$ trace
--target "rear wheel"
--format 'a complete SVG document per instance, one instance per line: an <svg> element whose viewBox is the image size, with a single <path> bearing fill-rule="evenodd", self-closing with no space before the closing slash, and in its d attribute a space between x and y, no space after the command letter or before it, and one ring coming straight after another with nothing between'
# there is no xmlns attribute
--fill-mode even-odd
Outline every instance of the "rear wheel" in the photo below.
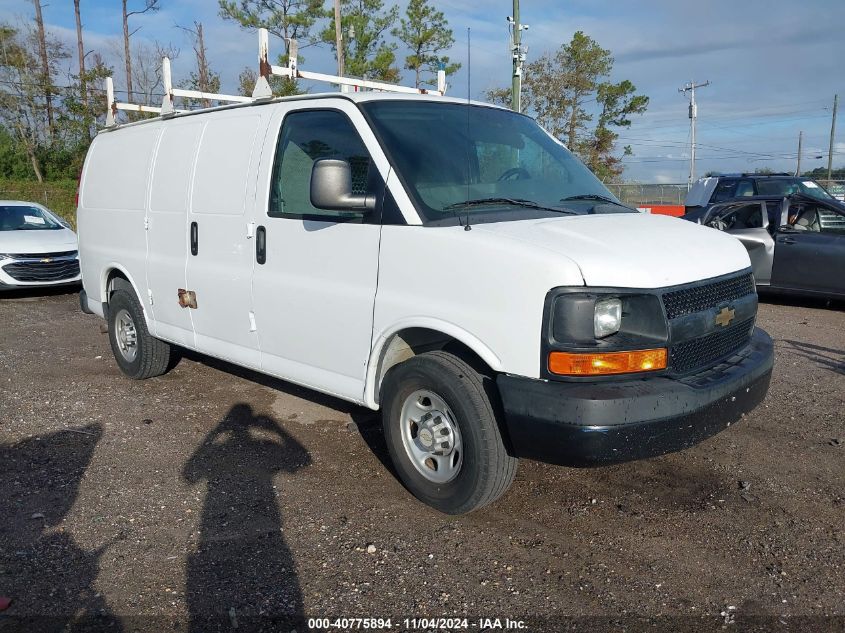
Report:
<svg viewBox="0 0 845 633"><path fill-rule="evenodd" d="M461 359L447 352L437 351L418 355L392 368L385 378L383 389L383 423L386 442L400 479L409 491L426 504L448 514L466 513L491 503L506 491L514 479L518 460L508 454L498 425L496 399L490 377L483 375Z"/></svg>
<svg viewBox="0 0 845 633"><path fill-rule="evenodd" d="M160 375L166 372L171 360L171 346L149 334L141 305L134 293L128 288L119 288L112 293L109 300L108 321L109 338L116 362L125 375L133 379L144 379Z"/></svg>

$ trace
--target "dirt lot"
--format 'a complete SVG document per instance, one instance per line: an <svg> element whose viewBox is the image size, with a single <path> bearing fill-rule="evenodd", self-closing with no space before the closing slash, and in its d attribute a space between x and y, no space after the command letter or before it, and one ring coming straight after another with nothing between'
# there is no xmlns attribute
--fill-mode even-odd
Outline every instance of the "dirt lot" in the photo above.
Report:
<svg viewBox="0 0 845 633"><path fill-rule="evenodd" d="M389 471L375 414L235 367L196 357L186 358L169 375L143 382L130 382L119 373L97 318L79 313L75 294L0 297L0 594L13 600L0 617L0 631L107 629L128 631L307 630L303 617L390 617L393 630L435 628L406 618L467 617L469 631L485 628L479 618L522 619L526 629L716 630L721 629L844 630L845 614L845 309L811 302L762 303L759 323L776 338L777 358L771 390L764 404L738 425L685 453L595 470L567 469L524 461L512 490L495 505L466 517L450 518L424 507L408 495Z"/></svg>

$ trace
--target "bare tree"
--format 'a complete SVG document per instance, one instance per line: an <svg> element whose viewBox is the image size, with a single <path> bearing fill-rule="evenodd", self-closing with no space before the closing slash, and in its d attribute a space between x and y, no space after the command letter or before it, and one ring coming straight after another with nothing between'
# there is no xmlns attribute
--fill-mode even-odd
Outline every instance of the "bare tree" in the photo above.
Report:
<svg viewBox="0 0 845 633"><path fill-rule="evenodd" d="M51 78L49 59L48 57L45 31L40 0L33 0L36 17L36 30L38 41L38 48L41 70L41 81L43 85L44 96L46 104L46 108L48 125L48 133L52 135L54 121L53 114Z"/></svg>
<svg viewBox="0 0 845 633"><path fill-rule="evenodd" d="M74 0L74 6L77 36L78 56L80 91L80 95L83 105L87 107L88 103L88 99L85 72L85 57L83 39L82 26L80 10L80 0Z"/></svg>
<svg viewBox="0 0 845 633"><path fill-rule="evenodd" d="M197 68L195 78L196 89L202 92L216 92L219 88L219 77L214 83L207 59L206 48L204 42L203 27L202 23L194 21L194 28L184 27L179 27L191 36L194 42L193 49L195 53ZM206 99L203 102L204 107L211 107L211 102ZM216 87L211 84L217 84Z"/></svg>
<svg viewBox="0 0 845 633"><path fill-rule="evenodd" d="M133 88L132 57L130 49L130 37L136 33L138 29L136 29L130 33L128 21L130 16L143 14L149 12L154 12L160 10L160 0L143 0L144 8L132 11L129 11L127 5L129 0L122 0L123 35L124 43L124 59L126 75L128 101L131 102L133 97ZM38 0L33 1L38 2Z"/></svg>

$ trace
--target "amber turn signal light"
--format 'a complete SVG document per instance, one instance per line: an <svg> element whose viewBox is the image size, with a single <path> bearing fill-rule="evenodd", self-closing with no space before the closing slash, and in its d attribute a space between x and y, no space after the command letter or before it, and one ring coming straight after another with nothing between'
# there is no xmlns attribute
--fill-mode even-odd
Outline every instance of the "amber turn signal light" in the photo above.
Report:
<svg viewBox="0 0 845 633"><path fill-rule="evenodd" d="M667 348L599 353L550 352L548 362L548 368L551 373L559 375L576 376L589 376L631 373L660 370L667 368Z"/></svg>

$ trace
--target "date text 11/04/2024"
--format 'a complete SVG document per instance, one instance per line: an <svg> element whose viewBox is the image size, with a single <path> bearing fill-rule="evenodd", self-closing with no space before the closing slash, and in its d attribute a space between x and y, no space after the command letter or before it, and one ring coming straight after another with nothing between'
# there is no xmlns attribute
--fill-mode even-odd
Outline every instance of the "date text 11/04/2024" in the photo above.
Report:
<svg viewBox="0 0 845 633"><path fill-rule="evenodd" d="M434 629L449 630L468 630L472 629L485 630L527 630L527 624L522 620L506 618L404 618L400 620L389 618L342 618L309 618L307 622L309 630L328 630L332 629L347 630L387 630L397 628L404 630L430 630Z"/></svg>

